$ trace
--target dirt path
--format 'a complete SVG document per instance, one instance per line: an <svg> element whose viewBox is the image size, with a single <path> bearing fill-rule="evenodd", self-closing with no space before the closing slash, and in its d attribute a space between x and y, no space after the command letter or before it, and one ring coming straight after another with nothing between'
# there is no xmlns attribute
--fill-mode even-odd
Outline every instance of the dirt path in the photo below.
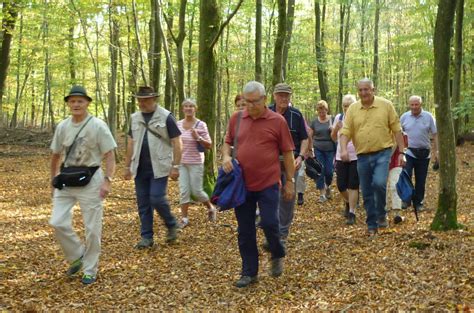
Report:
<svg viewBox="0 0 474 313"><path fill-rule="evenodd" d="M113 193L107 200L104 212L103 243L98 282L85 288L77 278L71 279L65 277L66 264L48 223L51 208L48 166L48 150L41 148L0 145L0 222L2 231L0 261L0 310L62 310L130 310L142 309L223 311L228 310L307 310L418 309L453 310L472 309L474 304L474 247L473 243L474 199L474 145L466 145L458 150L458 195L459 201L458 220L467 226L468 230L439 233L428 231L437 199L438 175L430 171L427 186L427 205L431 210L421 214L421 221L416 223L412 212L406 212L406 222L386 229L375 241L366 240L365 233L364 214L359 212L356 226L347 227L340 213L342 205L339 197L322 205L318 203L314 185L310 182L304 206L298 208L289 240L285 272L280 278L274 279L267 274L268 255L261 251L259 283L244 290L233 288L232 283L239 276L240 262L236 239L236 223L232 212L220 213L216 224L208 224L204 207L191 206L191 224L183 231L177 244L169 246L164 243L164 227L158 222L155 227L157 247L149 251L135 251L133 246L139 238L139 228L132 183L123 181L119 178L114 182ZM174 212L178 212L178 192L176 183L171 182L170 196ZM80 211L75 211L75 226L82 230Z"/></svg>

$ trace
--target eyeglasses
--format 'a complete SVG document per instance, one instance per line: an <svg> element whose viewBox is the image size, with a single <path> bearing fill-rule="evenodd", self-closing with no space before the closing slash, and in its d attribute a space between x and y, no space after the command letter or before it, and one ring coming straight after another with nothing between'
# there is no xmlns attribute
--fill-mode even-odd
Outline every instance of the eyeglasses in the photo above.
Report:
<svg viewBox="0 0 474 313"><path fill-rule="evenodd" d="M251 100L244 98L245 103L248 104L256 105L260 103L264 98L264 96L260 96L259 98L255 100Z"/></svg>

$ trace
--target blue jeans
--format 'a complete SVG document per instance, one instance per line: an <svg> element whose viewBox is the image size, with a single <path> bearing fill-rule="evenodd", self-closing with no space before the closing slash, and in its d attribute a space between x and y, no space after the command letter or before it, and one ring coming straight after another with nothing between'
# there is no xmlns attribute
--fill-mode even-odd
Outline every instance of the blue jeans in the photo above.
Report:
<svg viewBox="0 0 474 313"><path fill-rule="evenodd" d="M425 186L428 170L430 159L420 159L414 158L406 154L406 163L405 168L411 179L414 168L415 182L415 195L413 199L413 204L415 208L417 208L423 205L424 196L425 192Z"/></svg>
<svg viewBox="0 0 474 313"><path fill-rule="evenodd" d="M315 155L317 159L323 166L323 172L321 176L317 179L316 184L318 190L324 189L326 185L326 187L330 186L332 182L334 169L334 157L335 151L322 151L315 148Z"/></svg>
<svg viewBox="0 0 474 313"><path fill-rule="evenodd" d="M155 179L152 171L139 171L135 179L135 185L138 209L141 225L141 236L148 239L153 238L153 223L154 209L156 209L161 218L164 220L165 224L168 228L175 227L177 223L175 218L172 214L166 195L167 195L167 188L168 176L156 179Z"/></svg>
<svg viewBox="0 0 474 313"><path fill-rule="evenodd" d="M239 250L242 261L242 276L256 276L258 273L258 253L256 237L256 227L255 222L257 202L259 207L261 220L260 225L263 230L271 251L272 259L284 257L285 253L284 248L280 240L278 211L279 195L279 186L276 184L259 191L248 191L245 203L235 208L235 214L238 225L238 240Z"/></svg>
<svg viewBox="0 0 474 313"><path fill-rule="evenodd" d="M385 208L386 202L386 190L389 168L389 163L391 156L391 149L389 148L374 153L364 154L358 154L357 167L367 218L366 221L369 231L378 228L377 220L385 216L386 214Z"/></svg>

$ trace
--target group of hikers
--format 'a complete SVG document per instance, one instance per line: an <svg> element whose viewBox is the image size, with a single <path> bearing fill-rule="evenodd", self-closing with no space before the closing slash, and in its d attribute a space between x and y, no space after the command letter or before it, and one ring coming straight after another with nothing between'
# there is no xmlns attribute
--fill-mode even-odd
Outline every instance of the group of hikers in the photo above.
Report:
<svg viewBox="0 0 474 313"><path fill-rule="evenodd" d="M303 205L306 186L305 167L309 160L317 160L321 170L315 180L320 202L325 202L332 197L331 186L335 167L337 187L344 201L344 214L347 226L355 224L360 188L366 214L367 234L370 239L376 238L379 229L388 227L388 208L394 210L394 223L402 221L400 211L411 204L402 202L394 188L403 167L411 177L415 172L415 192L412 205L420 212L424 210L425 183L430 158L438 159L436 127L432 115L422 109L422 99L418 96L411 96L408 101L410 110L399 118L391 101L375 95L374 83L366 77L357 82L358 102L354 95L345 95L342 100L343 112L334 116L329 115L329 106L323 99L316 104L317 117L308 124L291 99L293 90L287 83L279 83L273 87L274 103L269 105L265 88L260 82L250 80L235 99L236 111L230 118L222 150L222 170L230 174L236 166L241 170L246 193L245 199L234 210L238 226L238 244L242 262L240 278L233 284L240 289L258 281L259 256L256 237L257 226L263 230L265 237L263 248L271 254L269 273L276 278L283 273L286 245L295 211L295 204ZM153 222L155 209L167 227L166 240L169 244L177 240L179 229L189 226L188 208L194 199L204 204L207 209L209 222L215 221L217 210L203 187L205 150L213 146L205 121L197 119L198 104L192 99L184 100L181 107L185 119L177 121L171 113L157 103L158 95L152 87L142 86L134 96L138 100L139 111L131 115L123 177L127 180L134 178L140 228L140 239L134 248L145 249L154 246ZM117 145L106 123L88 113L87 109L92 100L83 86L73 86L64 99L70 110L70 116L61 122L55 131L52 143L51 172L53 207L50 223L67 260L70 264L66 274L71 277L82 270L82 284L90 284L96 282L101 244L103 201L111 191L116 166L114 152ZM172 212L167 197L168 178L179 181L181 218L179 222ZM72 210L77 201L81 208L85 230L84 244L72 228ZM99 168L105 159L105 169Z"/></svg>

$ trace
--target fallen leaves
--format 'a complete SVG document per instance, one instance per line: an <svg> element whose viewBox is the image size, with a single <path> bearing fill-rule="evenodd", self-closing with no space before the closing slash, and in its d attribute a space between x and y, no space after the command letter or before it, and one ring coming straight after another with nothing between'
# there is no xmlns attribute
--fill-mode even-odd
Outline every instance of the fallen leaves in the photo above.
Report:
<svg viewBox="0 0 474 313"><path fill-rule="evenodd" d="M413 212L404 212L405 221L382 232L375 241L366 240L363 211L357 212L357 225L347 227L340 213L342 207L339 196L321 206L314 184L309 181L304 206L298 207L290 234L284 274L275 280L268 275L269 255L261 251L259 283L241 291L231 285L238 278L241 266L236 237L236 222L232 211L219 213L217 223L208 223L204 206L194 205L190 208L190 225L182 231L177 245L165 245L165 228L155 214L155 248L139 252L132 247L139 239L139 223L132 183L116 178L112 194L105 204L102 247L98 282L90 286L83 286L78 277L68 278L63 275L67 265L48 223L51 208L48 151L44 149L8 146L7 153L0 153L0 218L2 230L0 260L0 309L24 311L55 310L180 310L190 311L323 310L359 311L368 309L391 310L444 310L471 311L474 304L473 226L474 178L472 167L465 164L473 154L474 146L466 145L457 151L462 168L458 177L458 221L468 227L464 230L433 233L429 229L437 199L438 175L430 170L427 188L427 205L431 210L420 214L420 222L416 223ZM179 215L177 182L170 182L169 198L175 214ZM74 214L75 227L83 237L81 212L77 207ZM264 233L259 231L260 244ZM28 151L24 155L16 151Z"/></svg>

